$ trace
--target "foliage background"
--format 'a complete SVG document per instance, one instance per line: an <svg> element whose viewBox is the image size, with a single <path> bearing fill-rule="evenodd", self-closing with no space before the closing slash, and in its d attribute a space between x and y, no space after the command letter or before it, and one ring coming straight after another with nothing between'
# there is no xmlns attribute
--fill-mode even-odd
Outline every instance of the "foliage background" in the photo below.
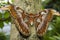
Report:
<svg viewBox="0 0 60 40"><path fill-rule="evenodd" d="M43 40L60 40L60 17L58 16L54 16L52 20L49 25L47 33L45 34L43 38L45 39ZM52 8L60 12L60 6L59 3L60 5L60 0L49 0L45 1L47 0L43 0L41 1L42 7L43 9L48 8ZM4 21L5 22L8 24L10 22L11 22L10 14L9 11L2 11L4 12L0 11L0 28L2 29L4 25ZM10 36L6 35L4 34L6 33L0 32L0 40L9 40L8 36L9 37ZM0 3L0 7L6 5L7 5L7 3ZM13 1L15 0L11 0Z"/></svg>

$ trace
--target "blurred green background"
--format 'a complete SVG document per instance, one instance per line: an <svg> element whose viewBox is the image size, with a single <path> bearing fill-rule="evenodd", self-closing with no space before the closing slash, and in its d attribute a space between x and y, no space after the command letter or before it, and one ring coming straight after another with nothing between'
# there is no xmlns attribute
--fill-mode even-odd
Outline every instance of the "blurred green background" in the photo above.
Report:
<svg viewBox="0 0 60 40"><path fill-rule="evenodd" d="M43 36L44 40L60 40L60 17L58 16L54 16L52 20L49 25L47 32L44 36L44 38ZM9 37L10 34L7 35L6 32L2 31L5 29L3 28L7 26L4 25L8 25L10 29L11 22L10 24L11 20L9 11L6 11L0 10L0 40L9 40L10 36ZM50 8L52 8L60 12L60 0L43 0L41 1L43 9ZM1 2L0 5L0 7L8 4L4 2ZM13 3L13 0L12 1ZM8 29L7 28L7 30L8 30Z"/></svg>

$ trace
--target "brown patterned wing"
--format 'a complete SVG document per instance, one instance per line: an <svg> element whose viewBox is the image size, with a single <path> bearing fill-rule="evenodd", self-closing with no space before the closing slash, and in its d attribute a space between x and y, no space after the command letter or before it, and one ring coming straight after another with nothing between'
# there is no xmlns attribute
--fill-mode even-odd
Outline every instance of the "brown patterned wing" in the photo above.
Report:
<svg viewBox="0 0 60 40"><path fill-rule="evenodd" d="M17 24L17 28L20 33L21 31L21 35L22 34L25 36L29 36L30 32L29 31L28 25L23 21L23 18L22 13L25 13L21 10L19 10L23 12L17 12L13 5L10 5L10 9L11 15L15 20L14 19L16 26Z"/></svg>
<svg viewBox="0 0 60 40"><path fill-rule="evenodd" d="M53 15L48 9L48 13L44 16L44 18L40 24L38 25L37 30L37 35L39 36L43 36L45 33L48 27L48 25L53 16Z"/></svg>

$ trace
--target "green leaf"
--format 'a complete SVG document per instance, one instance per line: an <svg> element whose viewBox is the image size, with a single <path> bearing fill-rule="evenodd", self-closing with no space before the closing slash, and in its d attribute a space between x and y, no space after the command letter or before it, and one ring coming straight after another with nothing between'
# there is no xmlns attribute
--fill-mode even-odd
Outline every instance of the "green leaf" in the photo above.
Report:
<svg viewBox="0 0 60 40"><path fill-rule="evenodd" d="M6 40L7 38L7 36L2 32L0 32L0 40Z"/></svg>
<svg viewBox="0 0 60 40"><path fill-rule="evenodd" d="M6 22L8 24L10 21L11 23L11 18L8 18L8 19L3 22Z"/></svg>
<svg viewBox="0 0 60 40"><path fill-rule="evenodd" d="M53 36L55 39L60 40L60 37L58 36Z"/></svg>
<svg viewBox="0 0 60 40"><path fill-rule="evenodd" d="M2 14L0 12L0 19L2 19Z"/></svg>
<svg viewBox="0 0 60 40"><path fill-rule="evenodd" d="M6 11L4 15L4 18L7 19L10 15L8 11Z"/></svg>
<svg viewBox="0 0 60 40"><path fill-rule="evenodd" d="M11 1L14 2L14 0Z"/></svg>
<svg viewBox="0 0 60 40"><path fill-rule="evenodd" d="M5 21L8 25L9 21L8 20Z"/></svg>
<svg viewBox="0 0 60 40"><path fill-rule="evenodd" d="M0 21L0 28L3 28L4 24L3 25L3 21Z"/></svg>
<svg viewBox="0 0 60 40"><path fill-rule="evenodd" d="M55 40L57 39L53 37L49 37L50 40Z"/></svg>

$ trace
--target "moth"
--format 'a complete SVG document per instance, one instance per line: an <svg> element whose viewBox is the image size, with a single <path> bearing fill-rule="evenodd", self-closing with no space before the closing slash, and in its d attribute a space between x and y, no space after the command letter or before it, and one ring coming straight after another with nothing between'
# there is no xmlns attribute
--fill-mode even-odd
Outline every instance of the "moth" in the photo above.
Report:
<svg viewBox="0 0 60 40"><path fill-rule="evenodd" d="M37 36L41 37L42 36L44 35L48 27L49 22L51 21L54 15L60 16L59 12L55 11L57 10L51 9L45 9L41 11L36 14L30 13L25 12L24 10L19 7L17 7L11 4L7 5L9 6L1 7L0 9L5 10L9 10L11 15L14 20L14 22L16 25L18 30L22 35L26 36L30 36L31 35L30 32L30 28L29 30L30 25L34 25L35 29L36 27L36 32Z"/></svg>

